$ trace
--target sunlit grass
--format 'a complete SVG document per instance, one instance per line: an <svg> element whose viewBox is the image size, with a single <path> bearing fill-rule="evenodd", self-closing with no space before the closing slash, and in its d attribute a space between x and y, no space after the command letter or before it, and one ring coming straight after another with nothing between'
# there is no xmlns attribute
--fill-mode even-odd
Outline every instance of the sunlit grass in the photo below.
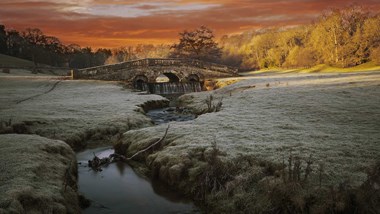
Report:
<svg viewBox="0 0 380 214"><path fill-rule="evenodd" d="M372 62L368 62L354 67L346 68L341 68L330 66L325 64L321 64L314 66L310 68L284 69L286 68L274 68L262 69L258 71L253 71L246 73L249 74L256 73L254 74L263 73L336 73L355 72L374 71L378 71L380 70L380 66L379 66Z"/></svg>

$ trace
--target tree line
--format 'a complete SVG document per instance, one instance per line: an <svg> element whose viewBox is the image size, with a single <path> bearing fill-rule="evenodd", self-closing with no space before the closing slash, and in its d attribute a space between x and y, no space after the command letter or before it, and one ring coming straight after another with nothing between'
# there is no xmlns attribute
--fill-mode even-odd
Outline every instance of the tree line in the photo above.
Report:
<svg viewBox="0 0 380 214"><path fill-rule="evenodd" d="M238 35L227 36L223 36L220 41L223 55L221 61L227 64L233 65L248 69L256 68L285 67L285 68L300 67L308 67L319 64L326 64L341 67L350 67L362 64L371 61L380 64L380 14L373 14L359 6L351 6L343 9L333 9L325 12L316 20L311 24L296 27L291 29L275 28L243 33Z"/></svg>
<svg viewBox="0 0 380 214"><path fill-rule="evenodd" d="M27 29L21 32L6 29L4 25L0 25L0 53L30 60L36 64L40 63L55 66L63 66L73 68L82 68L115 63L143 58L191 58L220 63L244 69L258 69L274 67L294 68L303 67L309 67L319 64L326 64L341 67L349 67L359 65L371 61L380 64L380 14L374 14L359 6L355 5L341 9L333 9L326 11L313 23L293 28L273 28L250 31L235 35L224 35L217 44L213 31L205 26L190 31L186 30L179 33L179 42L172 45L160 44L162 45L142 44L134 46L128 46L111 49L102 49L93 50L89 47L81 47L75 44L64 45L57 37L44 35L40 29Z"/></svg>
<svg viewBox="0 0 380 214"><path fill-rule="evenodd" d="M82 47L76 44L65 45L57 37L45 35L39 28L28 28L23 31L19 32L13 29L6 29L5 25L0 25L0 53L32 61L37 68L39 64L43 64L58 67L83 68L132 60L141 58L154 57L160 58L167 57L170 50L170 45L149 45L141 44L134 46L111 49L99 48L101 49L94 50L90 47Z"/></svg>
<svg viewBox="0 0 380 214"><path fill-rule="evenodd" d="M104 64L105 60L111 55L111 51L107 49L98 49L97 51L93 51L90 47L83 48L78 45L74 44L65 45L57 38L53 36L47 36L39 28L28 28L21 32L19 32L13 29L6 29L4 25L0 25L0 53L32 61L36 67L42 64L60 67L82 68L86 67Z"/></svg>

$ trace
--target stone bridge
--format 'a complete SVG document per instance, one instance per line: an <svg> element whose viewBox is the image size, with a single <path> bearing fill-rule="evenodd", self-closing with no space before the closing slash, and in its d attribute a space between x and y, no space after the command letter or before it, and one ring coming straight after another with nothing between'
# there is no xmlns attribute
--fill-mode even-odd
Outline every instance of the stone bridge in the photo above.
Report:
<svg viewBox="0 0 380 214"><path fill-rule="evenodd" d="M171 59L147 58L146 59L142 59L115 64L93 67L72 71L72 75L73 79L89 79L117 81L124 81L129 82L135 85L140 85L146 83L156 83L157 77L164 75L169 78L169 82L202 82L210 78L229 77L237 75L237 69L232 68L227 66L193 59Z"/></svg>

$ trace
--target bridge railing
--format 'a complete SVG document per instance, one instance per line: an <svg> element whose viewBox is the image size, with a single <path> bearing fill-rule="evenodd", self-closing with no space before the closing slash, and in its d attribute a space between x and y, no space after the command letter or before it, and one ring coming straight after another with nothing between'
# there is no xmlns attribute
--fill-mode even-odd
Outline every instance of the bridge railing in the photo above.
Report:
<svg viewBox="0 0 380 214"><path fill-rule="evenodd" d="M135 68L153 66L191 66L204 68L214 70L221 72L232 73L236 73L238 70L228 66L209 62L207 62L195 59L183 59L171 58L167 59L159 58L147 58L145 59L141 59L123 62L115 64L105 65L93 67L82 69L80 69L81 71L86 70L94 70L103 69L108 67L112 68L115 72L120 69L131 68Z"/></svg>

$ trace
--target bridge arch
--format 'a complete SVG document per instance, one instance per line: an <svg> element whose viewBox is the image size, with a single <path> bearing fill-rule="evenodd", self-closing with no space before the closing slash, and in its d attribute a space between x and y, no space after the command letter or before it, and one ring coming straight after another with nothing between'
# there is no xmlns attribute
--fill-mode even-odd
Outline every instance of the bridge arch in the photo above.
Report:
<svg viewBox="0 0 380 214"><path fill-rule="evenodd" d="M134 88L145 91L148 90L148 78L144 75L138 75L134 78L133 82Z"/></svg>
<svg viewBox="0 0 380 214"><path fill-rule="evenodd" d="M162 73L162 74L169 78L169 82L179 82L180 80L180 78L175 74L171 72L166 72Z"/></svg>
<svg viewBox="0 0 380 214"><path fill-rule="evenodd" d="M190 82L200 82L201 79L200 78L197 74L191 74L187 77L187 81Z"/></svg>
<svg viewBox="0 0 380 214"><path fill-rule="evenodd" d="M157 69L156 71L155 69L152 77L154 77L149 80L152 82L160 82L156 80L167 78L169 80L164 82L182 82L184 78L184 75L180 72L175 71L175 70L162 69Z"/></svg>

